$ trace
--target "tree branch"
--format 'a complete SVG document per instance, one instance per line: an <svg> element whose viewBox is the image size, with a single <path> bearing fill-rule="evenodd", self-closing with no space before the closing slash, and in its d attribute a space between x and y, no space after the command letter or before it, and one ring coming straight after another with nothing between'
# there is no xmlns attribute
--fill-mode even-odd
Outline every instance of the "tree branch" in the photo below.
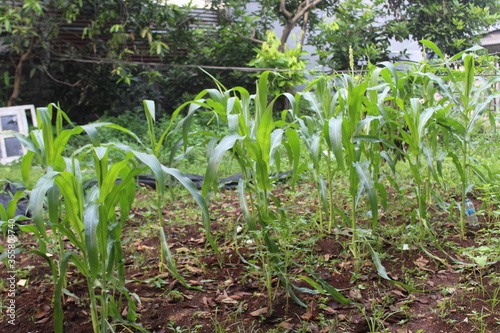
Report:
<svg viewBox="0 0 500 333"><path fill-rule="evenodd" d="M280 5L279 10L285 17L287 21L288 21L293 18L293 14L289 12L286 8L286 0L280 0Z"/></svg>
<svg viewBox="0 0 500 333"><path fill-rule="evenodd" d="M45 65L43 65L44 70L48 77L52 79L54 81L58 83L60 83L72 87L76 86L81 83L81 80L79 80L74 83L70 83L61 81L52 76Z"/></svg>
<svg viewBox="0 0 500 333"><path fill-rule="evenodd" d="M311 2L310 2L307 0L305 0L300 4L296 14L295 15L292 20L296 22L307 12L309 11L315 6L320 3L324 1L325 0L315 0Z"/></svg>

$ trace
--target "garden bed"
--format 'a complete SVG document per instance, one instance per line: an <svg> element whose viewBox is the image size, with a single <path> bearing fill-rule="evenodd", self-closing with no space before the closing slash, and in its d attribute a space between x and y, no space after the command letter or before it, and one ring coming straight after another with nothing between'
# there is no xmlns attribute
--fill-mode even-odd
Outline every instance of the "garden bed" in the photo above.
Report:
<svg viewBox="0 0 500 333"><path fill-rule="evenodd" d="M381 261L391 279L408 285L419 291L409 292L400 286L382 278L378 273L369 248L363 246L358 259L354 259L349 249L350 239L349 229L338 226L328 233L311 236L306 228L292 236L295 240L290 249L296 260L312 269L351 301L350 305L343 305L324 295L296 292L308 308L303 308L293 302L273 275L271 282L272 310L269 306L265 274L259 261L261 248L238 230L242 224L237 192L228 189L218 193L210 207L214 234L221 245L221 258L217 257L206 245L204 233L193 200L169 200L163 209L166 224L164 228L179 271L190 285L202 290L187 289L167 272L159 272L159 242L157 230L150 226L155 223L147 203L150 193L142 189L123 232L128 290L138 295L141 302L137 304L138 322L150 332L287 332L494 332L500 328L497 312L498 280L495 274L499 267L498 263L487 264L483 268L454 262L451 258L473 264L460 250L484 245L485 239L495 226L484 224L485 218L480 216L483 229L467 231L465 239L460 239L457 227L445 214L432 214L441 250L426 241L410 243L405 236L391 233L390 229L409 223L403 214L382 213L380 217ZM4 332L52 332L53 288L50 277L50 270L43 259L26 251L38 248L31 234L20 234L18 245L24 251L16 255L18 266L15 274L17 282L24 281L25 285L16 287L16 312L15 327L8 323L5 292L0 330ZM65 332L92 332L85 278L71 265L67 272L68 284L63 307ZM313 228L316 203L309 183L302 183L293 191L288 184L273 192L286 202L287 215L302 217ZM293 278L307 273L297 266L290 266L288 273L298 287L309 287L305 282ZM5 287L9 274L3 266L0 275ZM117 332L127 332L126 328L117 326Z"/></svg>

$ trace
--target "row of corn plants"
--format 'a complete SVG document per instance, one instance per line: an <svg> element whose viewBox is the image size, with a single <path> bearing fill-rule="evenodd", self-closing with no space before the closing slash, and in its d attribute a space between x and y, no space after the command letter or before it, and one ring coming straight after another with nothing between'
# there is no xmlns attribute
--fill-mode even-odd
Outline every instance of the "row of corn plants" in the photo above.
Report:
<svg viewBox="0 0 500 333"><path fill-rule="evenodd" d="M280 250L280 233L289 221L284 214L278 199L272 195L272 173L282 171L284 164L276 161L286 160L295 175L307 170L315 181L321 208L316 222L318 233L329 232L334 227L349 228L352 236L351 249L354 258L359 257L358 243L365 241L368 234L378 246L379 208L388 209L387 188L388 184L399 192L403 191L397 181L399 165L404 163L412 178L407 180L413 189L416 202L409 224L419 229L422 241L433 240L433 227L428 215L428 207L436 200L443 207L449 205L458 207L461 238L465 233L464 200L473 187L471 172L478 174L488 166L481 166L478 160L471 158L472 136L482 123L489 121L492 129L496 129L496 119L489 107L493 98L498 97L492 88L498 77L486 81L475 75L475 48L448 58L431 42L423 40L423 45L433 50L441 59L438 68L427 63L416 65L407 64L401 72L394 64L384 63L372 68L364 78L346 74L318 78L296 95L284 94L291 108L277 113L266 91L269 73L264 73L257 83L257 93L253 95L239 87L227 89L218 82L218 89L209 89L197 96L205 110L209 110L229 132L222 136L217 133L206 133L209 159L202 193L207 199L216 188L217 170L226 153L238 162L243 178L239 186L241 207L249 232L262 240L268 250L274 272L296 302L304 305L293 292L292 277L285 274L292 263L285 261ZM439 188L451 177L459 184L458 201L444 204ZM348 179L348 192L351 203L348 213L333 193L340 175ZM359 209L363 202L367 203L372 223L367 227L360 223ZM347 302L332 287L330 295L342 302ZM449 174L442 173L444 164L454 166L454 171ZM453 70L452 62L463 64L462 68ZM323 281L307 280L318 287Z"/></svg>
<svg viewBox="0 0 500 333"><path fill-rule="evenodd" d="M429 240L433 233L427 207L434 201L447 207L435 192L456 174L460 200L450 205L459 209L460 233L464 237L465 225L464 201L475 180L486 181L495 174L471 155L476 147L471 138L484 121L488 121L494 131L497 121L488 106L497 95L490 93L497 77L485 81L476 76L474 49L447 59L432 42L423 41L423 45L433 50L441 59L438 69L426 62L416 65L406 64L401 71L394 64L386 63L371 67L363 77L346 74L317 78L300 92L271 98L268 89L269 72L263 73L257 82L255 95L240 87L228 89L215 80L218 88L205 90L175 111L167 128L156 134L155 107L153 101L144 101L148 130L148 142L144 143L128 129L109 123L96 123L75 127L63 111L54 105L36 110L39 127L31 132L29 138L16 134L29 151L21 163L24 182L31 191L30 205L35 225L22 227L37 237L39 248L33 252L43 257L51 267L54 286L54 328L57 333L63 330L62 300L64 296L68 264L72 263L87 279L92 321L95 332L112 331L118 325L126 325L138 330L144 330L136 321L135 307L140 298L125 288L125 272L122 239L127 217L135 196L135 176L146 171L153 173L157 182L155 203L161 250L159 268L166 269L186 287L190 287L177 270L163 227L162 204L166 195L164 185L172 177L187 188L200 207L207 243L212 252L220 255L217 241L210 231L210 219L207 203L217 192L220 165L228 158L235 159L242 175L238 188L241 207L248 234L266 249L261 262L268 276L275 276L296 303L306 307L296 290L325 294L344 304L351 302L308 267L302 266L283 251L291 221L278 197L274 196L273 173L292 169L291 182L294 188L301 174L308 174L316 186L319 208L312 224L319 236L340 227L350 231L351 239L350 248L354 258L361 258L359 245L369 237L378 248L379 210L388 208L388 187L403 194L400 171L402 163L408 169L415 196L415 207L408 224L420 228L422 240ZM194 149L205 149L207 160L204 182L200 191L174 165ZM203 130L204 141L191 143L196 133L189 132L193 118L200 113L211 114L220 127L217 131ZM138 142L139 150L116 143L100 143L98 130L104 127L124 132ZM69 138L83 134L87 135L91 142L63 158ZM339 186L340 179L348 179L346 184L349 210L336 195L335 188ZM31 166L36 163L43 166L45 173L32 187L29 179ZM165 166L158 158L166 141L173 148ZM275 98L285 98L289 106L287 110L275 110ZM371 222L366 225L359 216L365 204L368 208ZM308 275L290 275L291 267L300 266ZM297 280L307 281L313 289L296 287ZM84 181L90 174L94 186L85 186ZM379 272L383 271L374 250L374 260ZM447 175L445 165L451 165L456 169ZM65 238L72 243L71 250L64 246ZM459 71L454 67L457 62L464 65ZM169 142L173 137L180 138L176 143Z"/></svg>
<svg viewBox="0 0 500 333"><path fill-rule="evenodd" d="M96 123L75 127L64 112L53 103L46 108L37 108L38 128L31 131L29 137L13 132L28 150L21 163L23 180L31 193L29 205L35 225L20 226L23 231L33 232L38 241L39 249L31 251L45 259L52 270L52 278L54 285L54 332L63 332L63 318L62 301L67 283L66 276L68 266L71 262L87 280L92 325L95 332L114 331L116 326L123 325L141 331L146 331L135 322L137 318L136 307L139 296L129 292L125 286L125 260L122 248L123 231L128 214L135 197L136 187L135 175L148 171L153 174L158 184L158 198L163 198L166 176L174 177L191 192L200 206L205 221L209 221L206 202L192 182L176 169L162 165L156 156L155 142L151 141L149 146L142 143L136 135L125 128L111 123ZM142 151L117 143L100 143L98 132L98 127L107 127L127 133L143 147ZM62 157L71 136L85 133L92 142L74 151L69 157ZM30 186L30 169L35 163L43 167L45 173L34 186ZM160 268L164 267L164 258L170 264L172 258L163 251ZM65 239L71 243L71 249L66 248ZM175 267L167 264L167 268L175 273ZM160 223L161 234L165 237ZM176 131L168 129L169 134Z"/></svg>

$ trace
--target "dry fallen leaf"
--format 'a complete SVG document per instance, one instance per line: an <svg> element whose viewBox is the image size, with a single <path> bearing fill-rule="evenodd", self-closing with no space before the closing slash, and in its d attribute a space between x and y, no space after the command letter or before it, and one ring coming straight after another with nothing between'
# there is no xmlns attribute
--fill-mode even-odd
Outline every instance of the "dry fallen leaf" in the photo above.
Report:
<svg viewBox="0 0 500 333"><path fill-rule="evenodd" d="M232 304L237 304L238 302L238 301L228 296L227 292L225 290L223 294L218 296L218 297L214 300L219 303Z"/></svg>
<svg viewBox="0 0 500 333"><path fill-rule="evenodd" d="M435 273L433 272L435 271L428 268L426 268L426 266L429 262L430 261L426 259L421 256L415 262L414 260L414 264L420 268L421 269L425 271L431 272Z"/></svg>
<svg viewBox="0 0 500 333"><path fill-rule="evenodd" d="M267 314L268 313L268 309L269 308L265 307L254 311L250 313L251 316L256 317Z"/></svg>
<svg viewBox="0 0 500 333"><path fill-rule="evenodd" d="M251 293L240 291L236 292L233 294L241 297L242 297L242 298L246 296L252 296L253 294Z"/></svg>
<svg viewBox="0 0 500 333"><path fill-rule="evenodd" d="M287 330L292 330L295 326L295 325L289 322L285 321L281 323L278 326L283 328Z"/></svg>
<svg viewBox="0 0 500 333"><path fill-rule="evenodd" d="M231 298L238 301L243 299L241 296L237 295L230 295L232 296L228 296Z"/></svg>
<svg viewBox="0 0 500 333"><path fill-rule="evenodd" d="M187 253L189 253L189 249L185 247L181 247L174 250L176 251L174 252L178 253L182 252Z"/></svg>
<svg viewBox="0 0 500 333"><path fill-rule="evenodd" d="M351 289L349 292L349 294L350 298L357 299L361 299L362 297L361 293L359 289Z"/></svg>
<svg viewBox="0 0 500 333"><path fill-rule="evenodd" d="M185 268L192 273L198 274L202 274L203 273L203 269L197 267L186 265L184 265Z"/></svg>
<svg viewBox="0 0 500 333"><path fill-rule="evenodd" d="M153 250L156 248L154 247L153 247L145 245L139 245L138 247L137 245L137 250L141 251L142 250Z"/></svg>
<svg viewBox="0 0 500 333"><path fill-rule="evenodd" d="M315 304L314 302L310 302L308 305L306 312L304 315L300 316L301 319L309 321L313 319L314 319L315 315Z"/></svg>
<svg viewBox="0 0 500 333"><path fill-rule="evenodd" d="M339 311L337 311L330 307L325 307L327 308L323 308L323 312L324 311L330 314L335 314Z"/></svg>
<svg viewBox="0 0 500 333"><path fill-rule="evenodd" d="M34 315L35 319L40 319L44 317L49 313L47 312L42 310L38 310L40 311L36 311L38 312Z"/></svg>
<svg viewBox="0 0 500 333"><path fill-rule="evenodd" d="M36 324L43 324L47 322L50 318L50 316L48 317L46 317L42 319L41 320L36 322Z"/></svg>
<svg viewBox="0 0 500 333"><path fill-rule="evenodd" d="M202 302L205 306L210 307L214 307L215 305L215 304L212 298L208 298L204 296L202 299Z"/></svg>
<svg viewBox="0 0 500 333"><path fill-rule="evenodd" d="M392 292L390 293L392 293L401 297L405 298L406 296L404 293L399 290L394 289L390 291Z"/></svg>

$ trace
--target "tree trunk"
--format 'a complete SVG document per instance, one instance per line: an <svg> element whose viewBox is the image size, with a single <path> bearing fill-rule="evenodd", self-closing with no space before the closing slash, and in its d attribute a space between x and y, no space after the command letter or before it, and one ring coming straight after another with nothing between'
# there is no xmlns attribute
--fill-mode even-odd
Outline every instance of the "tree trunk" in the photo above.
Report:
<svg viewBox="0 0 500 333"><path fill-rule="evenodd" d="M287 41L293 29L296 25L297 22L291 21L292 22L289 21L285 27L282 33L281 39L281 43L278 49L278 51L283 52L285 52L284 51L286 44Z"/></svg>
<svg viewBox="0 0 500 333"><path fill-rule="evenodd" d="M279 10L286 20L286 24L283 31L281 39L281 44L278 50L283 53L287 41L293 29L297 24L300 18L302 17L311 10L318 4L325 0L313 0L312 2L309 0L304 0L299 6L295 14L290 12L286 9L286 0L280 0L280 6Z"/></svg>
<svg viewBox="0 0 500 333"><path fill-rule="evenodd" d="M27 60L31 53L31 49L29 47L28 50L23 54L21 56L17 64L15 69L14 80L13 90L11 96L10 96L8 101L7 106L14 106L16 101L19 96L21 90L22 72L23 65L26 60Z"/></svg>

